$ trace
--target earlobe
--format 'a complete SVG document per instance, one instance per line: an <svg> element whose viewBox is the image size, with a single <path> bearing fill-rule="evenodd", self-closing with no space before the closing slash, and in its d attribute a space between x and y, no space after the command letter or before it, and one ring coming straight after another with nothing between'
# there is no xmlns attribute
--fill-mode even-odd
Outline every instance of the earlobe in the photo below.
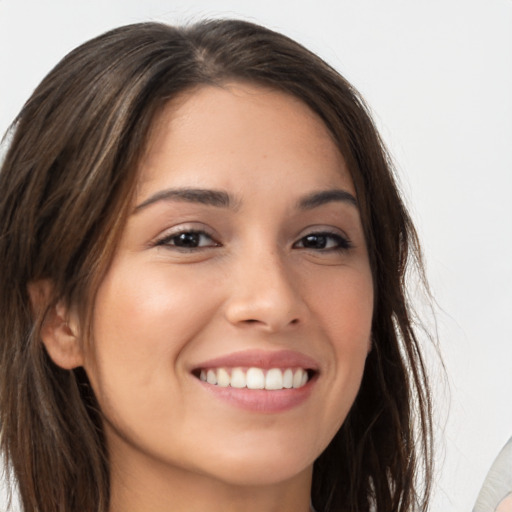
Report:
<svg viewBox="0 0 512 512"><path fill-rule="evenodd" d="M79 333L79 326L76 313L71 312L68 307L60 301L55 304L51 305L51 301L53 285L47 279L35 282L31 282L28 286L28 291L35 316L43 315L40 333L41 340L45 347L48 354L55 364L64 369L69 370L83 365L83 356Z"/></svg>

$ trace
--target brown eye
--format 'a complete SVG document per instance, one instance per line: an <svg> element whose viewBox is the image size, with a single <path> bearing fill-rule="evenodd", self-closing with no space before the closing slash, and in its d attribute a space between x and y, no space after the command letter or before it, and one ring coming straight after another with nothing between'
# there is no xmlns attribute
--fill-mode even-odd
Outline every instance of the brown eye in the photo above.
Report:
<svg viewBox="0 0 512 512"><path fill-rule="evenodd" d="M178 233L172 234L165 237L158 241L156 245L160 246L173 247L181 249L198 249L210 247L216 247L220 245L211 238L207 233L200 231L184 231Z"/></svg>
<svg viewBox="0 0 512 512"><path fill-rule="evenodd" d="M351 248L352 245L348 239L338 234L321 232L322 233L312 233L305 236L293 245L296 248L300 248L316 250L345 250Z"/></svg>
<svg viewBox="0 0 512 512"><path fill-rule="evenodd" d="M178 247L193 248L199 247L201 239L201 235L198 233L181 233L173 238L173 245Z"/></svg>

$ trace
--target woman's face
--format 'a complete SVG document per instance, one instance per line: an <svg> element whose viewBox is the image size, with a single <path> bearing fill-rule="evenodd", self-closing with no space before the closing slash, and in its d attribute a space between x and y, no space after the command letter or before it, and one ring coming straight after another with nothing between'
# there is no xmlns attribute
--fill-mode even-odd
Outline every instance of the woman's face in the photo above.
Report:
<svg viewBox="0 0 512 512"><path fill-rule="evenodd" d="M205 86L183 95L164 110L156 122L146 156L142 161L135 203L111 265L96 297L92 347L86 351L84 364L104 415L107 440L114 466L136 470L137 465L214 478L230 484L264 484L279 482L307 472L342 424L358 392L369 347L373 302L372 278L353 184L343 159L324 124L307 106L291 96L262 87L234 83L221 88Z"/></svg>

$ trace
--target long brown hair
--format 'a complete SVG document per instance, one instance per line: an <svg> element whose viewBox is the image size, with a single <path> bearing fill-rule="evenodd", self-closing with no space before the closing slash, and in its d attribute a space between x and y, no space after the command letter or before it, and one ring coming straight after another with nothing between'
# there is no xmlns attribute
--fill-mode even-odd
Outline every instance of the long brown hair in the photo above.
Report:
<svg viewBox="0 0 512 512"><path fill-rule="evenodd" d="M325 121L348 165L355 185L368 247L375 288L373 343L358 396L343 426L314 466L312 500L318 511L397 511L426 510L432 472L432 425L430 395L425 368L405 292L405 273L410 262L422 266L416 233L398 192L391 165L364 102L349 83L321 59L287 37L250 23L233 20L216 20L179 28L151 22L117 28L82 45L65 57L40 84L13 124L11 140L0 174L0 378L1 447L14 474L24 510L44 512L106 512L109 502L109 467L98 406L83 369L68 371L55 366L45 351L38 334L45 314L33 314L27 284L45 279L52 284L53 296L48 298L48 309L57 301L79 306L82 317L90 326L95 293L107 269L130 207L138 170L155 113L179 93L202 84L220 85L230 80L245 80L284 91L302 100Z"/></svg>

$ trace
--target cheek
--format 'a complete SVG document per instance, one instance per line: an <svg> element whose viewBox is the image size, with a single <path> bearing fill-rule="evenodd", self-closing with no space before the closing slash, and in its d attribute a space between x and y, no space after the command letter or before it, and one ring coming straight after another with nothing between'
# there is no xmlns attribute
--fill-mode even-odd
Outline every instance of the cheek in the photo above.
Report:
<svg viewBox="0 0 512 512"><path fill-rule="evenodd" d="M364 268L360 271L349 271L336 273L329 279L325 279L323 287L311 287L317 290L312 295L311 307L314 311L314 316L320 320L330 339L333 349L357 353L362 351L365 355L370 347L370 343L374 301L373 296L373 284L370 269Z"/></svg>
<svg viewBox="0 0 512 512"><path fill-rule="evenodd" d="M361 272L341 272L325 282L322 293L315 294L313 303L315 316L319 321L329 343L330 361L326 374L329 385L326 392L327 402L323 411L325 415L322 421L330 440L335 435L344 421L354 401L359 390L367 356L371 345L371 332L373 312L373 283L369 269Z"/></svg>
<svg viewBox="0 0 512 512"><path fill-rule="evenodd" d="M159 375L173 375L176 370L179 354L187 343L201 328L213 307L214 297L208 295L199 283L177 273L171 274L165 266L139 265L136 272L131 265L114 265L102 284L97 295L95 306L92 350L86 359L86 368L93 386L99 395L110 395L128 390L135 392L154 384Z"/></svg>
<svg viewBox="0 0 512 512"><path fill-rule="evenodd" d="M116 351L121 344L125 349L144 352L153 349L171 349L189 336L193 328L198 325L198 302L207 302L208 298L199 284L166 271L165 268L151 268L143 269L139 268L134 272L120 270L107 276L101 286L97 297L95 310L95 338ZM176 343L168 343L173 339Z"/></svg>

